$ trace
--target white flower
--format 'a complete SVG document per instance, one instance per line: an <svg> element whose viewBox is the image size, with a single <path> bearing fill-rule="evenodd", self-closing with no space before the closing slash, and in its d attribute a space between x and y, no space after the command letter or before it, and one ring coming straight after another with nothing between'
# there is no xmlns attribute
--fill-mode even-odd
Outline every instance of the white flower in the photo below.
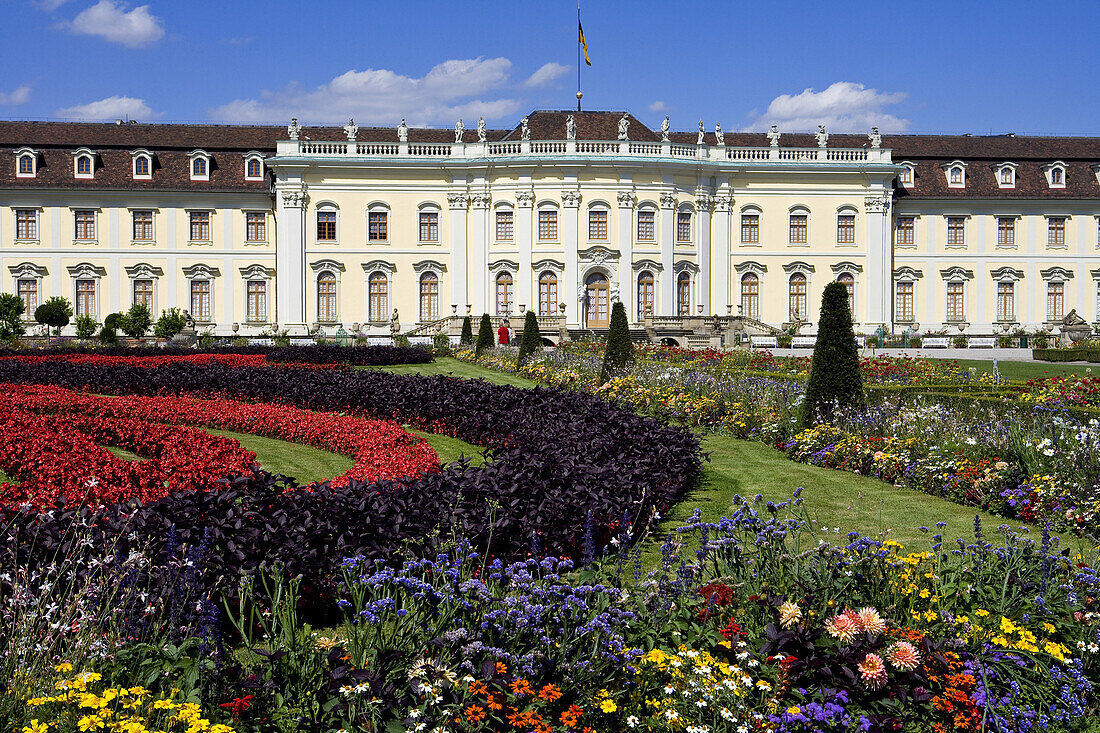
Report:
<svg viewBox="0 0 1100 733"><path fill-rule="evenodd" d="M640 722L639 718L631 714L626 720L628 727L633 728L637 727Z"/></svg>

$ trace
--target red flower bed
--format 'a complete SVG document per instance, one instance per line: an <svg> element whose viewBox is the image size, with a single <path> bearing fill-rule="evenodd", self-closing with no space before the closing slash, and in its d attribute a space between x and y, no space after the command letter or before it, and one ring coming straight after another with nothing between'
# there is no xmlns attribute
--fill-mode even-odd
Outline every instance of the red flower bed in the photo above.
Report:
<svg viewBox="0 0 1100 733"><path fill-rule="evenodd" d="M203 353L182 355L178 354L151 356L119 356L95 354L78 354L17 355L0 357L4 359L14 359L28 363L61 360L80 364L111 365L149 368L171 363L207 364L217 362L231 367L264 366L265 356L261 354L252 355Z"/></svg>
<svg viewBox="0 0 1100 733"><path fill-rule="evenodd" d="M353 478L367 482L413 476L439 470L438 457L429 444L413 436L396 423L328 413L319 413L281 405L243 403L231 400L184 397L97 396L52 386L0 384L0 421L6 440L0 456L0 468L22 482L18 487L0 487L0 501L46 503L61 495L74 499L88 495L90 503L107 503L135 496L149 500L179 490L207 489L230 472L242 473L255 463L255 456L230 438L216 438L197 430L175 426L207 427L270 437L311 446L349 456L356 461L350 470L331 482L340 487ZM96 443L121 447L152 460L136 463L120 461ZM91 493L84 490L89 479L110 485ZM240 454L226 453L223 442L240 450ZM157 472L163 465L172 473L169 477ZM80 445L69 450L68 440L76 440Z"/></svg>

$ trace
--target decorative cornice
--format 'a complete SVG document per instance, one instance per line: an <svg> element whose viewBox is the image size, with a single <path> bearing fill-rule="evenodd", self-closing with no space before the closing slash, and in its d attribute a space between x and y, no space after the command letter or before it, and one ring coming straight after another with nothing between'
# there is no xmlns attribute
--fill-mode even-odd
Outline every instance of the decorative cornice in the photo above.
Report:
<svg viewBox="0 0 1100 733"><path fill-rule="evenodd" d="M311 269L316 273L326 270L343 273L346 269L344 263L333 259L322 259L310 263Z"/></svg>
<svg viewBox="0 0 1100 733"><path fill-rule="evenodd" d="M201 263L182 268L182 272L185 278L189 280L199 278L216 278L221 276L220 269L204 264Z"/></svg>
<svg viewBox="0 0 1100 733"><path fill-rule="evenodd" d="M696 195L695 206L696 204L696 210L700 213L709 213L714 208L714 197L707 194Z"/></svg>
<svg viewBox="0 0 1100 733"><path fill-rule="evenodd" d="M40 278L48 275L47 267L28 262L24 262L13 266L9 266L9 270L14 277L21 278Z"/></svg>
<svg viewBox="0 0 1100 733"><path fill-rule="evenodd" d="M1004 266L990 271L991 276L995 281L1002 282L1014 282L1023 278L1025 274L1023 270L1018 269L1008 266Z"/></svg>
<svg viewBox="0 0 1100 733"><path fill-rule="evenodd" d="M469 196L464 192L457 192L455 193L448 193L447 198L450 209L466 209L469 201Z"/></svg>
<svg viewBox="0 0 1100 733"><path fill-rule="evenodd" d="M815 266L802 261L797 261L783 265L784 272L789 274L796 272L800 272L807 275L815 272Z"/></svg>
<svg viewBox="0 0 1100 733"><path fill-rule="evenodd" d="M153 266L147 263L141 263L126 267L124 268L129 278L134 279L140 278L144 279L159 278L163 276L164 272L162 268L157 266Z"/></svg>
<svg viewBox="0 0 1100 733"><path fill-rule="evenodd" d="M107 271L104 267L87 263L80 263L66 268L72 278L97 278L106 276Z"/></svg>
<svg viewBox="0 0 1100 733"><path fill-rule="evenodd" d="M734 197L730 196L723 196L719 195L714 198L715 209L720 212L727 212L732 211L735 203Z"/></svg>
<svg viewBox="0 0 1100 733"><path fill-rule="evenodd" d="M831 265L832 272L838 274L844 272L846 272L854 274L863 272L863 266L849 261L844 261Z"/></svg>
<svg viewBox="0 0 1100 733"><path fill-rule="evenodd" d="M500 259L489 263L488 268L491 274L496 274L503 270L506 270L512 273L518 272L519 267L519 263L516 261L504 259Z"/></svg>
<svg viewBox="0 0 1100 733"><path fill-rule="evenodd" d="M533 190L529 190L525 191L517 191L515 195L517 206L520 208L530 208L534 205L535 199L535 194Z"/></svg>
<svg viewBox="0 0 1100 733"><path fill-rule="evenodd" d="M604 265L606 262L619 259L620 253L616 250L612 250L601 245L597 245L588 249L578 252L580 263L588 265Z"/></svg>
<svg viewBox="0 0 1100 733"><path fill-rule="evenodd" d="M652 270L658 272L663 271L663 265L658 261L650 259L643 259L632 262L632 268L634 272L639 272L643 270Z"/></svg>
<svg viewBox="0 0 1100 733"><path fill-rule="evenodd" d="M675 194L670 192L662 192L659 198L661 208L670 209L676 208L677 202Z"/></svg>
<svg viewBox="0 0 1100 733"><path fill-rule="evenodd" d="M696 275L699 271L699 265L695 262L688 260L680 260L674 263L673 271L678 274L681 272L689 272Z"/></svg>
<svg viewBox="0 0 1100 733"><path fill-rule="evenodd" d="M269 267L259 264L255 264L240 268L240 273L243 279L247 280L270 279L274 277L276 272L274 268Z"/></svg>
<svg viewBox="0 0 1100 733"><path fill-rule="evenodd" d="M923 271L907 266L903 266L893 270L892 276L896 280L909 281L921 279L923 278Z"/></svg>
<svg viewBox="0 0 1100 733"><path fill-rule="evenodd" d="M1039 271L1043 280L1052 281L1066 281L1074 278L1074 271L1057 266Z"/></svg>
<svg viewBox="0 0 1100 733"><path fill-rule="evenodd" d="M564 272L564 263L554 259L546 258L533 263L532 264L532 270L536 272L548 270L553 270L559 273Z"/></svg>
<svg viewBox="0 0 1100 733"><path fill-rule="evenodd" d="M746 261L746 262L735 264L735 270L737 273L752 272L758 274L762 274L767 272L767 266L755 261Z"/></svg>
<svg viewBox="0 0 1100 733"><path fill-rule="evenodd" d="M374 260L361 264L366 275L370 275L376 272L383 272L389 275L393 275L396 270L396 266L392 263L381 260Z"/></svg>
<svg viewBox="0 0 1100 733"><path fill-rule="evenodd" d="M617 196L618 204L620 208L633 208L637 201L636 196L633 190L628 191L618 191Z"/></svg>
<svg viewBox="0 0 1100 733"><path fill-rule="evenodd" d="M872 195L865 197L864 203L867 213L880 213L884 214L889 212L892 200L891 195L887 193Z"/></svg>
<svg viewBox="0 0 1100 733"><path fill-rule="evenodd" d="M562 189L561 196L563 206L570 208L575 208L580 205L581 197L580 191L575 189Z"/></svg>
<svg viewBox="0 0 1100 733"><path fill-rule="evenodd" d="M285 207L290 208L302 208L307 204L308 196L304 185L300 184L291 187L287 187L280 189L279 193Z"/></svg>
<svg viewBox="0 0 1100 733"><path fill-rule="evenodd" d="M441 262L434 260L422 260L413 264L413 268L417 275L421 275L425 272L434 272L440 275L447 270L446 266Z"/></svg>
<svg viewBox="0 0 1100 733"><path fill-rule="evenodd" d="M472 208L479 209L487 209L491 205L492 199L491 193L481 192L470 194L469 198Z"/></svg>
<svg viewBox="0 0 1100 733"><path fill-rule="evenodd" d="M942 279L947 282L963 280L969 280L973 279L975 274L973 270L964 268L958 266L954 266L940 271Z"/></svg>

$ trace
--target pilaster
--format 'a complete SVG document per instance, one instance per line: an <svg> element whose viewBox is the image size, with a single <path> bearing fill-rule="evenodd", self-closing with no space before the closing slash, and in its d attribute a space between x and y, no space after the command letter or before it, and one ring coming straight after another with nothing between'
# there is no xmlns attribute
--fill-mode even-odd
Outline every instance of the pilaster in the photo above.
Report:
<svg viewBox="0 0 1100 733"><path fill-rule="evenodd" d="M655 309L657 315L668 316L675 315L675 296L674 247L675 237L676 197L674 193L664 191L660 196L660 244L662 269L659 288L660 294L659 301Z"/></svg>
<svg viewBox="0 0 1100 733"><path fill-rule="evenodd" d="M892 248L890 240L891 205L891 195L889 191L880 190L870 192L865 200L867 243L867 275L864 287L866 294L866 323L871 327L883 323L890 324L892 320L892 310L890 306L890 291L892 279Z"/></svg>
<svg viewBox="0 0 1100 733"><path fill-rule="evenodd" d="M532 296L533 281L532 266L532 248L533 230L532 219L535 196L533 190L520 190L516 194L515 226L514 230L519 253L516 294L517 298L517 304L524 304L526 308L538 312L538 304Z"/></svg>
<svg viewBox="0 0 1100 733"><path fill-rule="evenodd" d="M708 194L704 192L696 194L696 238L699 268L698 280L701 286L697 288L699 296L698 304L703 305L703 314L710 315L714 312L711 306L711 289L713 285L711 274L711 252L712 211L714 204L714 198Z"/></svg>
<svg viewBox="0 0 1100 733"><path fill-rule="evenodd" d="M468 300L467 249L466 243L467 229L467 211L468 197L464 189L460 191L449 193L447 197L450 213L450 267L451 303L458 306L459 312L465 313L465 304L472 302ZM443 303L439 312L444 312ZM480 311L474 315L480 316Z"/></svg>
<svg viewBox="0 0 1100 733"><path fill-rule="evenodd" d="M491 196L488 192L472 193L469 198L471 205L471 223L469 245L472 251L470 276L473 310L475 314L488 313L491 301L490 288L490 275L488 267L489 232L489 220Z"/></svg>
<svg viewBox="0 0 1100 733"><path fill-rule="evenodd" d="M619 209L618 214L618 245L620 254L618 263L617 286L613 285L611 289L612 293L618 292L626 305L626 309L628 321L633 323L637 317L629 305L633 299L634 290L632 265L633 259L633 212L636 202L636 197L630 179L621 179L620 183L631 184L630 190L620 190L617 195Z"/></svg>
<svg viewBox="0 0 1100 733"><path fill-rule="evenodd" d="M562 224L560 233L564 250L565 267L563 284L559 289L559 299L566 304L565 318L567 323L575 324L579 323L579 301L573 295L579 287L579 236L578 223L581 195L578 188L566 188L561 191L562 207Z"/></svg>
<svg viewBox="0 0 1100 733"><path fill-rule="evenodd" d="M276 290L276 319L280 329L288 331L290 335L308 335L306 319L306 289L305 220L308 198L306 184L299 178L277 184L276 191L277 224L276 255L276 271L278 275Z"/></svg>
<svg viewBox="0 0 1100 733"><path fill-rule="evenodd" d="M720 194L715 199L714 234L714 261L710 267L713 274L713 297L717 300L713 305L712 313L725 314L727 305L732 305L730 286L730 221L734 200L732 196Z"/></svg>

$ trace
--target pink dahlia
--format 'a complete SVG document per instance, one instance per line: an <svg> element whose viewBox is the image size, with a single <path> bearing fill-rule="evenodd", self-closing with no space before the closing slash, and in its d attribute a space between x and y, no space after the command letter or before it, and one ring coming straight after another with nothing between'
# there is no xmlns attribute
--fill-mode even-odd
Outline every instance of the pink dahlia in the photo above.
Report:
<svg viewBox="0 0 1100 733"><path fill-rule="evenodd" d="M886 657L892 666L902 671L910 671L916 668L920 663L920 655L918 651L911 643L904 641L899 641L891 646L887 651Z"/></svg>
<svg viewBox="0 0 1100 733"><path fill-rule="evenodd" d="M873 607L865 607L857 613L863 631L876 635L881 634L885 629L885 621Z"/></svg>
<svg viewBox="0 0 1100 733"><path fill-rule="evenodd" d="M884 663L881 657L876 654L871 653L866 655L864 660L858 666L864 684L871 690L875 690L879 689L885 685L887 681L887 671Z"/></svg>
<svg viewBox="0 0 1100 733"><path fill-rule="evenodd" d="M847 613L843 613L828 620L825 625L826 630L828 634L846 644L852 642L861 630L858 617Z"/></svg>

